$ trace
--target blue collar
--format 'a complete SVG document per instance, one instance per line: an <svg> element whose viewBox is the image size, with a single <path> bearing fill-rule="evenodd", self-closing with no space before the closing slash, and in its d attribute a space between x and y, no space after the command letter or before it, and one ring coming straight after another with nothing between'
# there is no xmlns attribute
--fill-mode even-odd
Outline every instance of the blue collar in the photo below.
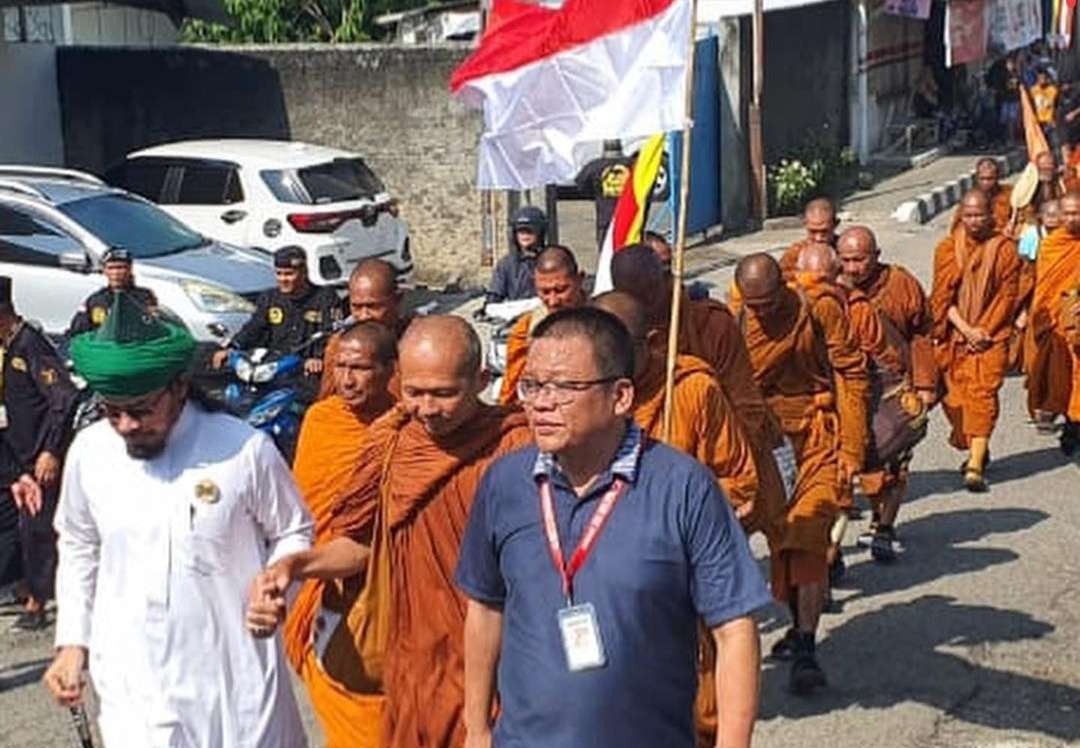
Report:
<svg viewBox="0 0 1080 748"><path fill-rule="evenodd" d="M643 432L635 422L628 420L626 432L602 481L598 485L606 484L613 476L618 476L631 484L635 482L644 442ZM538 480L542 478L552 480L558 477L567 480L559 467L555 455L539 451L533 468L533 477Z"/></svg>

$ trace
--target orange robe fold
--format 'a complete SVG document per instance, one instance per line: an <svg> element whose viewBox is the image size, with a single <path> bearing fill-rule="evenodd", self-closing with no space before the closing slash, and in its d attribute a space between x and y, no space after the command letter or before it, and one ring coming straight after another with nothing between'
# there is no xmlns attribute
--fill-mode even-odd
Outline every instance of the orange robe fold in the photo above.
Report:
<svg viewBox="0 0 1080 748"><path fill-rule="evenodd" d="M512 405L518 403L517 390L517 385L525 369L531 333L539 323L546 315L543 309L538 309L521 315L509 331L506 343L506 362L500 388L499 401L500 405Z"/></svg>
<svg viewBox="0 0 1080 748"><path fill-rule="evenodd" d="M321 581L309 580L302 585L290 611L283 630L283 639L287 655L306 687L330 748L376 748L379 744L383 699L382 695L355 693L327 673L318 662L311 643L312 630L327 586ZM334 503L348 487L368 432L368 427L355 416L340 397L334 395L312 405L307 411L300 433L293 470L298 487L316 522L316 545L329 540L330 521Z"/></svg>
<svg viewBox="0 0 1080 748"><path fill-rule="evenodd" d="M436 442L399 407L381 420L380 438L371 435L349 491L336 505L330 531L336 536L346 535L372 545L366 585L387 584L386 595L380 614L386 616L381 649L383 690L386 697L382 741L385 747L420 746L443 748L463 745L464 618L467 600L452 584L460 543L476 488L490 462L531 441L523 414L498 408L483 407L449 438Z"/></svg>
<svg viewBox="0 0 1080 748"><path fill-rule="evenodd" d="M1062 322L1064 308L1063 297L1074 288L1074 276L1080 266L1080 238L1070 235L1063 227L1056 230L1043 240L1035 263L1034 282L1029 310L1026 343L1030 364L1026 367L1029 410L1063 415L1068 410L1073 371L1072 358Z"/></svg>
<svg viewBox="0 0 1080 748"><path fill-rule="evenodd" d="M904 376L916 389L933 391L937 389L938 375L930 336L931 320L927 298L919 282L903 267L882 264L859 288L877 311L883 332L891 348L899 352L901 370ZM860 486L873 505L881 493L892 486L902 486L906 480L907 466L905 462L892 468L860 474Z"/></svg>
<svg viewBox="0 0 1080 748"><path fill-rule="evenodd" d="M803 300L795 290L783 288L777 307L765 319L751 312L745 312L745 335L756 381L793 446L799 469L794 498L787 511L785 529L780 546L783 553L773 559L773 593L785 598L791 585L824 580L824 559L841 489L838 460L842 452L858 465L863 461L868 437L867 406L868 382L865 356L853 340L841 301L828 292L813 300ZM813 572L804 574L790 564L792 556L812 558Z"/></svg>
<svg viewBox="0 0 1080 748"><path fill-rule="evenodd" d="M1068 291L1068 295L1063 300L1063 310L1059 323L1059 330L1069 347L1072 363L1072 379L1068 406L1066 414L1069 421L1080 422L1080 266L1074 274L1072 288Z"/></svg>
<svg viewBox="0 0 1080 748"><path fill-rule="evenodd" d="M960 449L968 448L972 437L990 437L999 413L998 392L1004 380L1008 356L1008 342L1016 312L1020 264L1014 241L1000 235L978 242L969 237L961 226L936 247L934 259L934 279L930 302L938 363L943 373L946 393L942 404L952 426L951 444ZM970 350L964 338L948 319L949 309L955 306L966 323L983 329L991 338L990 348L980 352Z"/></svg>

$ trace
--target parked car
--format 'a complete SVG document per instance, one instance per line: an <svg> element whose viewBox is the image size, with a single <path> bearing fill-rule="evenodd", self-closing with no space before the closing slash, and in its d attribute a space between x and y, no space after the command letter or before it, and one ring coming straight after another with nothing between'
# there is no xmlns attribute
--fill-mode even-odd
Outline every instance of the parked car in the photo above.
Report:
<svg viewBox="0 0 1080 748"><path fill-rule="evenodd" d="M381 181L357 153L297 142L265 140L212 140L179 142L139 150L105 172L106 181L149 199L208 237L269 252L294 244L307 250L310 277L316 284L343 286L356 263L371 257L387 260L402 276L413 270L408 229L398 215L398 208Z"/></svg>
<svg viewBox="0 0 1080 748"><path fill-rule="evenodd" d="M125 248L134 256L136 282L154 292L163 311L182 321L200 342L221 342L230 338L251 315L257 295L275 284L272 263L264 254L219 243L202 236L143 198L106 185L92 175L74 171L40 167L0 166L0 274L12 277L16 307L23 316L41 325L46 333L56 338L63 334L76 311L90 294L105 285L100 259L108 248Z"/></svg>

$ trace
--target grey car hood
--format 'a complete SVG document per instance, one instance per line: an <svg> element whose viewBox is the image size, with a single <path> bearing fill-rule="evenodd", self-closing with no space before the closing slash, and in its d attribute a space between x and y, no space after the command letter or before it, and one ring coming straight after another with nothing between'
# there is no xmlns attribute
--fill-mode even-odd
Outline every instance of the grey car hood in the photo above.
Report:
<svg viewBox="0 0 1080 748"><path fill-rule="evenodd" d="M194 277L229 289L240 294L248 294L274 287L275 281L272 259L264 253L211 241L202 247L162 256L140 259L136 262L140 265L150 265L161 269Z"/></svg>

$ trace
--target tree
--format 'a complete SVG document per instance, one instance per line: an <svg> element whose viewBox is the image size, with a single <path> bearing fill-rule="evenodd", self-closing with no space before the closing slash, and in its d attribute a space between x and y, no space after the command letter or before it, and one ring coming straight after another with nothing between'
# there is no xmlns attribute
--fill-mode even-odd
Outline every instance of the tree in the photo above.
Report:
<svg viewBox="0 0 1080 748"><path fill-rule="evenodd" d="M182 41L205 43L268 43L313 42L348 43L378 39L384 32L374 25L374 18L384 13L412 9L429 4L428 0L224 0L225 7L232 20L230 25L215 24L189 19L182 25L181 34Z"/></svg>

